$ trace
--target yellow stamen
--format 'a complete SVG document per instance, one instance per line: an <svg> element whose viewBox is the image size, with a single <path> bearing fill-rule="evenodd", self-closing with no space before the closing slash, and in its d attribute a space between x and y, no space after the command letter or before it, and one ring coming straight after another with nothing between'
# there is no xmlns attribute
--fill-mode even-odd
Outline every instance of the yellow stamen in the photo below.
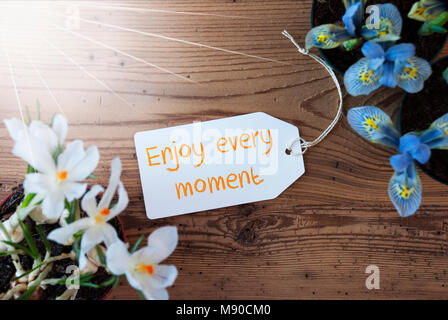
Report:
<svg viewBox="0 0 448 320"><path fill-rule="evenodd" d="M66 171L62 171L58 173L58 179L62 181L63 181L67 178L68 172Z"/></svg>
<svg viewBox="0 0 448 320"><path fill-rule="evenodd" d="M107 216L110 214L110 210L107 208L103 208L100 212L98 216L95 217L95 221L98 222L96 223L103 222L102 217Z"/></svg>
<svg viewBox="0 0 448 320"><path fill-rule="evenodd" d="M420 8L416 10L415 13L417 15L423 15L425 13L426 9L427 8Z"/></svg>
<svg viewBox="0 0 448 320"><path fill-rule="evenodd" d="M407 186L403 186L402 185L403 189L401 193L401 197L404 199L408 199L410 197L411 193L408 189Z"/></svg>
<svg viewBox="0 0 448 320"><path fill-rule="evenodd" d="M317 42L320 43L325 43L329 38L329 36L327 35L319 34L317 38Z"/></svg>
<svg viewBox="0 0 448 320"><path fill-rule="evenodd" d="M378 125L376 124L372 118L367 118L365 122L366 125L376 130L378 129Z"/></svg>
<svg viewBox="0 0 448 320"><path fill-rule="evenodd" d="M412 68L406 67L403 69L411 76L415 78L416 76L417 78L417 68L415 67Z"/></svg>
<svg viewBox="0 0 448 320"><path fill-rule="evenodd" d="M141 264L138 268L137 270L143 272L148 273L146 274L152 275L154 272L154 265L149 265Z"/></svg>
<svg viewBox="0 0 448 320"><path fill-rule="evenodd" d="M364 73L362 74L360 79L362 82L366 82L369 81L374 72L375 71L371 70L367 73Z"/></svg>

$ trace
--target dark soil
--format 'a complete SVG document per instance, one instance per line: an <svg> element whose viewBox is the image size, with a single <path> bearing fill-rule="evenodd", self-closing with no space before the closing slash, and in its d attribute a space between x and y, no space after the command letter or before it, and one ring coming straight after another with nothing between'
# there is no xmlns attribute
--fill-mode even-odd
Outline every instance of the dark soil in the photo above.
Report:
<svg viewBox="0 0 448 320"><path fill-rule="evenodd" d="M431 123L448 112L448 85L442 76L443 72L448 66L448 58L445 58L433 64L433 75L426 81L424 89L419 93L411 95L407 95L404 99L401 114L401 128L403 133L414 131L421 131L427 129ZM429 175L442 182L448 183L448 150L432 150L432 154L429 162L422 167Z"/></svg>
<svg viewBox="0 0 448 320"><path fill-rule="evenodd" d="M0 292L6 292L10 287L10 282L14 275L15 269L9 256L0 258ZM24 195L22 187L18 187L11 196L0 208L0 220L3 221L7 219L14 213L16 208L22 200ZM76 300L98 300L103 298L110 290L112 286L97 289L88 287L81 287L77 293ZM47 278L59 278L69 276L66 272L68 266L72 265L76 262L70 259L66 259L54 262L54 266ZM38 298L43 300L48 299L54 299L65 291L66 285L52 285L43 290L39 291ZM45 247L41 239L34 228L31 219L27 218L23 222L29 226L37 245L38 249L43 257L45 253ZM50 241L52 257L65 253L71 252L71 246L64 246L54 242ZM107 273L101 266L90 281L91 283L99 284L109 279L111 275ZM27 255L19 255L21 262L25 270L31 269L33 260ZM118 236L123 240L123 234L120 222L116 217L109 222L117 231ZM51 225L43 224L41 229L47 234L60 226L57 224ZM26 245L25 240L21 244Z"/></svg>
<svg viewBox="0 0 448 320"><path fill-rule="evenodd" d="M395 5L399 10L403 19L403 26L401 38L397 43L413 43L416 47L416 55L429 61L434 60L445 43L446 35L442 34L435 34L423 37L418 35L418 31L423 23L409 18L407 16L412 6L417 0L376 0L374 1L368 0L367 5L390 3ZM314 0L314 10L312 20L312 27L329 23L342 25L342 17L345 12L345 8L341 0ZM360 59L364 57L359 47L347 53L344 47L340 47L328 50L321 50L321 54L332 64L336 71L343 73L352 65Z"/></svg>

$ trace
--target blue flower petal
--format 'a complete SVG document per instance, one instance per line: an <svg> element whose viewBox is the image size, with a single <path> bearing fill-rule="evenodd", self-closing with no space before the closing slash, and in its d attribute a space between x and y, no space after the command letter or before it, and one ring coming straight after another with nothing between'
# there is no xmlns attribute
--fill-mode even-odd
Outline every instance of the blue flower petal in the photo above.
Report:
<svg viewBox="0 0 448 320"><path fill-rule="evenodd" d="M365 26L361 31L362 36L370 41L380 42L389 41L396 41L400 39L403 23L400 12L394 5L390 4L384 4L382 5L377 5L380 10L380 17L379 21L372 21L372 23Z"/></svg>
<svg viewBox="0 0 448 320"><path fill-rule="evenodd" d="M325 49L332 49L337 47L341 45L345 41L351 39L351 35L347 32L345 28L331 24L326 24L314 28L309 31L306 37L306 48L309 49L315 47Z"/></svg>
<svg viewBox="0 0 448 320"><path fill-rule="evenodd" d="M415 56L415 54L416 50L414 45L410 43L402 43L404 44L399 44L392 47L386 52L386 59L390 61L401 60L407 60Z"/></svg>
<svg viewBox="0 0 448 320"><path fill-rule="evenodd" d="M430 148L435 149L448 149L448 115L447 113L433 122L428 130L423 133L423 136L428 140L427 144ZM438 137L437 135L438 132Z"/></svg>
<svg viewBox="0 0 448 320"><path fill-rule="evenodd" d="M364 8L363 3L361 2L356 2L356 3L350 6L346 11L342 19L349 34L355 37L357 34L357 30L361 28L363 22Z"/></svg>
<svg viewBox="0 0 448 320"><path fill-rule="evenodd" d="M422 0L415 3L409 12L408 17L412 19L425 22L435 20L440 14L448 9L448 4L446 0Z"/></svg>
<svg viewBox="0 0 448 320"><path fill-rule="evenodd" d="M414 159L420 163L422 164L426 164L429 160L431 156L431 150L429 146L425 144L421 143L411 154L413 159Z"/></svg>
<svg viewBox="0 0 448 320"><path fill-rule="evenodd" d="M391 88L395 88L397 86L397 82L396 77L394 71L394 67L393 63L389 62L388 62L384 64L383 76L382 77L380 80L381 85L386 86Z"/></svg>
<svg viewBox="0 0 448 320"><path fill-rule="evenodd" d="M419 137L414 134L410 133L401 137L399 143L399 147L398 151L401 153L410 152L415 149L419 146L421 142Z"/></svg>
<svg viewBox="0 0 448 320"><path fill-rule="evenodd" d="M344 82L347 90L349 94L353 96L366 95L381 87L380 81L383 71L383 67L381 66L376 69L376 70L369 68L369 64L370 60L366 58L363 58L349 68L346 72L344 76Z"/></svg>
<svg viewBox="0 0 448 320"><path fill-rule="evenodd" d="M412 157L407 153L402 153L404 154L398 154L391 157L390 158L390 163L393 169L397 172L404 172L413 161Z"/></svg>
<svg viewBox="0 0 448 320"><path fill-rule="evenodd" d="M396 67L395 71L397 78L398 85L406 91L410 93L414 93L418 92L422 90L424 86L424 82L429 78L432 73L431 65L425 60L418 57L413 57L413 58L406 60L405 64L400 63L396 63Z"/></svg>
<svg viewBox="0 0 448 320"><path fill-rule="evenodd" d="M415 167L414 163L411 163L405 171L399 173L395 172L390 181L388 190L389 196L396 209L401 217L407 217L415 213L418 209L420 207L422 195L422 189L421 182Z"/></svg>
<svg viewBox="0 0 448 320"><path fill-rule="evenodd" d="M399 139L399 135L392 122L389 116L380 109L372 106L364 106L350 109L347 115L348 121L353 130L367 140L372 142L382 144L394 148L398 148Z"/></svg>
<svg viewBox="0 0 448 320"><path fill-rule="evenodd" d="M362 47L362 51L365 57L371 59L377 59L384 58L385 54L384 50L382 46L376 43L372 42L366 42Z"/></svg>

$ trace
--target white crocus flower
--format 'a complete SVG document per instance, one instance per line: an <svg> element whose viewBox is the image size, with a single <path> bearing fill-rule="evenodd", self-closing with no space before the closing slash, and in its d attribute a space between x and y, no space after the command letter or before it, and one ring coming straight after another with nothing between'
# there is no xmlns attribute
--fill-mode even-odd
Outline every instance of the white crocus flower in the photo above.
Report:
<svg viewBox="0 0 448 320"><path fill-rule="evenodd" d="M167 300L169 296L165 288L173 284L177 276L177 270L175 266L170 265L160 265L159 263L166 259L176 248L178 240L178 236L176 227L162 227L151 234L148 238L148 242L147 247L142 248L132 254L128 253L127 245L120 241L118 241L108 248L106 255L107 261L107 266L112 273L116 275L120 275L125 274L131 286L138 290L141 290L147 299L156 300Z"/></svg>
<svg viewBox="0 0 448 320"><path fill-rule="evenodd" d="M81 140L72 141L61 154L67 131L67 120L61 115L56 115L52 121L51 127L38 120L32 121L28 127L23 122L16 118L4 120L6 126L10 135L15 142L12 153L23 159L38 172L27 174L24 182L25 194L35 193L37 201L42 201L42 214L49 219L57 219L63 211L65 198L70 202L81 197L85 193L87 184L78 183L87 178L97 166L99 159L99 154L96 146L92 146L85 151Z"/></svg>
<svg viewBox="0 0 448 320"><path fill-rule="evenodd" d="M57 151L58 147L62 146L66 137L68 129L67 121L65 117L57 113L53 118L51 125L51 127L38 120L33 120L28 127L20 120L16 118L9 119L5 119L4 122L11 137L16 143L21 145L13 148L13 153L21 158L23 154L16 154L15 150L20 150L30 147L31 142L37 142L39 148L32 148L42 152L46 151L52 155ZM23 159L27 161L30 159ZM29 162L33 167L33 164Z"/></svg>
<svg viewBox="0 0 448 320"><path fill-rule="evenodd" d="M73 235L79 231L83 230L84 232L82 236L80 248L80 257L79 266L81 270L85 268L87 264L86 254L93 248L104 241L107 247L119 240L115 229L107 222L119 214L127 207L128 201L128 195L120 179L121 171L121 163L119 158L115 158L111 164L111 173L109 185L98 204L96 198L104 189L98 185L94 185L88 193L83 198L81 202L82 209L87 213L88 217L78 220L63 227L53 230L48 236L49 239L64 245L68 245ZM118 187L118 202L110 209L110 203Z"/></svg>
<svg viewBox="0 0 448 320"><path fill-rule="evenodd" d="M26 193L35 193L37 199L42 200L42 211L45 216L50 219L54 219L60 217L64 208L64 203L65 199L70 202L81 197L86 192L87 184L78 182L86 179L93 171L96 167L99 161L99 153L96 146L91 146L85 152L82 140L76 140L67 145L66 149L57 157L56 164L50 154L43 152L30 154L28 148L22 150L25 159L26 153L34 158L36 163L31 165L39 172L25 175L24 188Z"/></svg>

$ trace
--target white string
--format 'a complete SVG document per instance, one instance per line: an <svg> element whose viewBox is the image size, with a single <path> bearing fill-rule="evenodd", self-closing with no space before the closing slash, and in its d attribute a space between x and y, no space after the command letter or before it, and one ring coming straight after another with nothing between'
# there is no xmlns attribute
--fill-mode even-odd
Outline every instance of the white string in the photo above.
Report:
<svg viewBox="0 0 448 320"><path fill-rule="evenodd" d="M339 104L337 112L335 117L328 127L314 140L310 142L307 141L302 138L297 138L289 145L288 150L291 154L296 156L303 155L309 148L314 146L321 142L332 130L338 122L340 118L342 113L343 101L343 97L341 88L337 77L334 72L328 64L321 58L310 52L306 49L301 47L288 32L285 30L281 33L290 40L298 50L301 54L309 56L321 64L327 70L334 82L336 86L339 96ZM302 150L297 152L293 152L293 146L300 141Z"/></svg>

